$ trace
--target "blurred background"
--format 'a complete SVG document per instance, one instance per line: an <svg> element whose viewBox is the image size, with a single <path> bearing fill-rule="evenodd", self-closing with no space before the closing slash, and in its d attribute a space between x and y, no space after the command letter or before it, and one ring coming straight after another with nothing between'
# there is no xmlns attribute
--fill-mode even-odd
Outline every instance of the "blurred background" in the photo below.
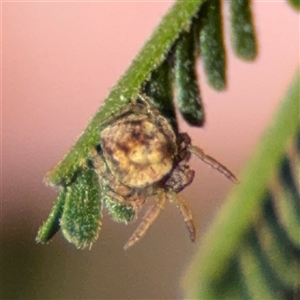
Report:
<svg viewBox="0 0 300 300"><path fill-rule="evenodd" d="M191 243L181 215L173 205L169 203L142 241L127 252L123 250L124 244L136 228L137 223L126 226L112 222L108 215L104 213L102 230L98 240L90 250L77 250L58 233L49 245L35 244L35 238L38 228L48 215L56 196L55 190L45 186L42 182L44 176L67 152L108 93L125 70L173 2L2 2L2 192L2 234L1 245L2 299L181 299L180 280L198 245ZM194 143L216 158L238 175L252 152L261 134L271 119L299 63L299 15L284 1L253 1L254 19L259 42L259 56L254 63L241 62L228 51L228 87L226 92L219 93L211 90L206 84L201 64L199 64L199 80L207 117L204 128L191 128L180 120L181 130L190 133ZM190 163L196 171L195 182L182 193L193 211L198 229L198 244L233 184L194 157ZM226 36L228 50L230 40L227 29ZM226 4L223 15L228 16Z"/></svg>

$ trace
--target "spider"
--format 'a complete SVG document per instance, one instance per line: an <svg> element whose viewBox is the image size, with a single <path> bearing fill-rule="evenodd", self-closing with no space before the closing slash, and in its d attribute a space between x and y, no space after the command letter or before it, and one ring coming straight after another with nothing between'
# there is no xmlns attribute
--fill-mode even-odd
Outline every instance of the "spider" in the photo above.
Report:
<svg viewBox="0 0 300 300"><path fill-rule="evenodd" d="M100 131L100 143L96 148L91 148L91 160L94 168L98 175L104 201L109 212L116 221L127 223L134 220L139 210L149 196L155 196L155 203L145 215L138 227L124 247L125 250L132 246L142 238L164 207L167 200L174 203L180 210L192 241L196 239L196 231L191 212L184 200L178 193L193 182L194 172L188 163L192 153L207 164L235 182L237 181L236 177L224 166L213 158L207 155L199 148L191 144L191 140L187 133L176 133L169 122L152 103L150 97L144 95L138 95L137 99L116 114L107 118L101 126Z"/></svg>

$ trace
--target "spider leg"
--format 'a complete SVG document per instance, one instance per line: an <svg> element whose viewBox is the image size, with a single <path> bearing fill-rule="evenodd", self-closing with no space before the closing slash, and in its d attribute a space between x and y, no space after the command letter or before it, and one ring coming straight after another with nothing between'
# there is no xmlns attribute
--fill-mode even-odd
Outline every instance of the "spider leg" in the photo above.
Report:
<svg viewBox="0 0 300 300"><path fill-rule="evenodd" d="M196 228L193 219L191 211L186 204L184 198L178 195L177 193L173 192L168 192L167 196L171 202L174 202L177 207L180 211L184 219L184 221L189 232L191 241L194 242L196 238Z"/></svg>
<svg viewBox="0 0 300 300"><path fill-rule="evenodd" d="M218 171L228 178L230 180L236 183L238 183L238 181L236 177L232 172L219 162L215 159L210 156L206 155L202 149L198 147L192 145L188 145L187 147L190 152L195 155L199 158L204 162L214 169Z"/></svg>
<svg viewBox="0 0 300 300"><path fill-rule="evenodd" d="M164 190L159 190L158 194L157 203L147 212L142 221L136 230L130 238L124 247L124 250L126 250L132 246L137 242L144 236L148 229L153 223L158 216L162 209L164 208L166 197Z"/></svg>

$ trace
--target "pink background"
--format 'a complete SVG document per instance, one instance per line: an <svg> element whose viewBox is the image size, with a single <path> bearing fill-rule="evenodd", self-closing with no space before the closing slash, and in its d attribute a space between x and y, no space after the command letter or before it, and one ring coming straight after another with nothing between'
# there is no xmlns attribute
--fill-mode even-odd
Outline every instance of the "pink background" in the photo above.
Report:
<svg viewBox="0 0 300 300"><path fill-rule="evenodd" d="M2 210L3 298L56 299L117 299L174 298L180 296L179 279L197 247L190 243L182 218L174 206L168 205L143 240L127 252L121 249L138 224L126 226L113 223L105 212L100 237L91 250L78 251L58 234L49 246L36 245L34 240L38 228L49 212L56 195L55 191L43 185L42 180L46 172L58 162L74 142L109 91L127 68L172 2L118 2L2 2L2 115L3 119L2 138ZM228 50L228 90L221 93L211 90L206 84L201 64L199 70L200 84L207 116L207 122L205 128L191 128L181 121L181 130L189 132L194 142L238 174L245 164L264 129L268 124L299 64L299 15L284 1L253 1L256 27L259 41L259 56L254 64L239 60ZM198 160L192 159L191 164L197 171L195 181L183 193L193 211L199 229L198 243L233 184ZM226 32L228 49L230 40Z"/></svg>

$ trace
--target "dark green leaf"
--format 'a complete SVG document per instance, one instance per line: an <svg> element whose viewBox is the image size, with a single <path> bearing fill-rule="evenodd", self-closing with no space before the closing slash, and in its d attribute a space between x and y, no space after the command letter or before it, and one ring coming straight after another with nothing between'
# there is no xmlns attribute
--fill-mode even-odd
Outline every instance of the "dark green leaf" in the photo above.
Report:
<svg viewBox="0 0 300 300"><path fill-rule="evenodd" d="M195 126L199 126L203 125L204 121L204 112L202 102L198 85L197 76L195 68L196 54L195 47L194 49L195 41L192 29L190 32L183 32L180 37L177 43L175 51L175 61L174 72L175 80L174 78L176 93L176 100L178 108L180 112L186 121L191 125Z"/></svg>
<svg viewBox="0 0 300 300"><path fill-rule="evenodd" d="M49 241L55 234L60 228L60 219L62 215L65 202L66 194L67 190L64 187L60 192L57 198L47 219L40 228L37 235L36 240L39 243L44 243Z"/></svg>
<svg viewBox="0 0 300 300"><path fill-rule="evenodd" d="M230 13L231 19L231 36L234 50L238 56L244 59L248 60L252 60L256 57L257 53L257 47L254 27L252 19L252 15L250 5L250 0L235 0L230 2L231 9Z"/></svg>
<svg viewBox="0 0 300 300"><path fill-rule="evenodd" d="M271 275L267 273L266 269L262 267L262 261L261 252L257 243L257 240L254 234L248 233L244 240L242 241L242 245L238 252L240 271L242 275L242 279L245 286L249 295L249 299L276 299L277 297L281 298L280 296L274 288L279 288L271 284L272 280Z"/></svg>
<svg viewBox="0 0 300 300"><path fill-rule="evenodd" d="M91 168L83 169L79 171L73 184L67 187L66 203L65 204L63 214L61 220L61 226L62 232L66 239L78 248L91 247L92 243L97 239L101 223L100 224L101 216L101 198L98 177L94 170Z"/></svg>
<svg viewBox="0 0 300 300"><path fill-rule="evenodd" d="M284 229L286 233L293 244L294 243L300 250L300 215L298 207L300 202L300 198L298 194L293 193L278 177L279 176L274 176L273 183L272 183L270 191L274 200L274 203L276 207L276 211L278 220Z"/></svg>
<svg viewBox="0 0 300 300"><path fill-rule="evenodd" d="M203 61L207 79L209 84L216 90L221 90L225 89L226 85L226 68L225 51L223 39L222 17L221 12L221 0L212 0L205 3L200 13L201 28L200 35L200 50Z"/></svg>
<svg viewBox="0 0 300 300"><path fill-rule="evenodd" d="M264 206L262 218L255 226L255 231L258 238L258 242L260 245L265 258L265 263L269 265L268 274L274 274L273 276L277 277L278 282L276 285L280 284L287 289L292 289L299 284L299 280L297 272L300 261L299 252L290 242L288 238L279 223L274 210L274 206L270 197Z"/></svg>
<svg viewBox="0 0 300 300"><path fill-rule="evenodd" d="M112 200L107 197L105 197L105 204L108 211L113 220L117 222L121 222L127 224L134 219L135 215L136 215L135 212L134 208L131 206L123 205L117 202Z"/></svg>
<svg viewBox="0 0 300 300"><path fill-rule="evenodd" d="M169 63L167 58L157 69L153 71L149 80L144 84L143 90L153 101L156 106L161 112L171 123L175 131L178 131L178 127L177 123L175 110L173 102L172 80L172 76Z"/></svg>

